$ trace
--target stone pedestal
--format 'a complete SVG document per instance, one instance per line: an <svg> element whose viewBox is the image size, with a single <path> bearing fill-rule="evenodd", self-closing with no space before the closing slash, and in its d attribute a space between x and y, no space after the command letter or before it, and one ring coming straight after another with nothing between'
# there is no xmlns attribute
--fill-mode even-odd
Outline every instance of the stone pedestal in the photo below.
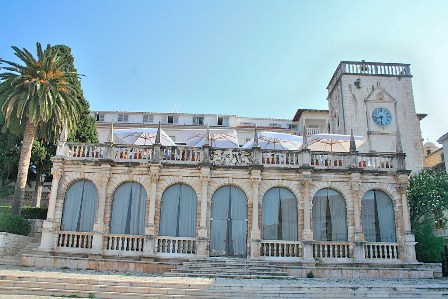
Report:
<svg viewBox="0 0 448 299"><path fill-rule="evenodd" d="M410 232L406 232L404 235L403 249L402 260L407 263L419 263L416 259L415 244L416 246L417 242L415 242L415 235Z"/></svg>
<svg viewBox="0 0 448 299"><path fill-rule="evenodd" d="M355 240L354 245L353 255L354 261L359 263L364 262L365 262L365 257L364 244L366 243L364 240ZM355 233L355 239L357 238ZM361 238L363 239L363 237Z"/></svg>
<svg viewBox="0 0 448 299"><path fill-rule="evenodd" d="M196 255L199 257L207 257L208 255L207 250L209 239L207 236L207 227L205 226L200 226L198 231L197 250Z"/></svg>
<svg viewBox="0 0 448 299"><path fill-rule="evenodd" d="M303 258L302 262L305 264L315 264L316 262L316 261L313 256L313 241L307 241L305 240L301 243L303 243Z"/></svg>
<svg viewBox="0 0 448 299"><path fill-rule="evenodd" d="M43 223L41 241L41 243L39 247L39 250L47 252L53 251L54 250L55 242L55 224L54 222L49 220L45 220Z"/></svg>
<svg viewBox="0 0 448 299"><path fill-rule="evenodd" d="M95 224L93 228L92 248L91 253L94 254L100 254L102 253L103 245L103 235L104 225L102 224Z"/></svg>
<svg viewBox="0 0 448 299"><path fill-rule="evenodd" d="M260 257L261 245L261 234L260 230L253 230L251 231L250 250L250 256L252 259L256 259Z"/></svg>
<svg viewBox="0 0 448 299"><path fill-rule="evenodd" d="M155 246L155 239L154 235L145 235L144 238L143 257L152 257L154 256Z"/></svg>

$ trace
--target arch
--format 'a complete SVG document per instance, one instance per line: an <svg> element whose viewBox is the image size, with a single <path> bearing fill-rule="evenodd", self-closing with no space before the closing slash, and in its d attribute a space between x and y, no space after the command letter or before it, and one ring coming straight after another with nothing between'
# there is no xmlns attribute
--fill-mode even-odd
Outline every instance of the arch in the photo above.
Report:
<svg viewBox="0 0 448 299"><path fill-rule="evenodd" d="M247 198L244 192L240 188L229 185L222 187L215 191L212 198L210 233L210 255L219 256L232 256L245 257L247 254Z"/></svg>
<svg viewBox="0 0 448 299"><path fill-rule="evenodd" d="M262 238L265 240L281 240L298 241L298 225L297 204L297 200L293 193L285 188L279 187L275 187L270 189L264 194L262 204Z"/></svg>
<svg viewBox="0 0 448 299"><path fill-rule="evenodd" d="M119 186L114 193L110 223L110 233L115 234L143 235L145 226L146 204L147 193L144 187L140 184L136 182L126 182Z"/></svg>
<svg viewBox="0 0 448 299"><path fill-rule="evenodd" d="M61 225L61 230L66 231L91 232L95 221L98 202L98 191L95 185L91 180L82 179L72 183L68 188L65 197Z"/></svg>
<svg viewBox="0 0 448 299"><path fill-rule="evenodd" d="M161 200L160 216L159 231L159 235L163 236L184 237L196 237L197 206L197 195L195 191L191 186L184 184L174 184L166 189L163 194Z"/></svg>
<svg viewBox="0 0 448 299"><path fill-rule="evenodd" d="M362 202L362 225L364 237L367 242L396 242L396 231L394 207L393 202L390 196L384 192L379 190L370 190L363 195Z"/></svg>
<svg viewBox="0 0 448 299"><path fill-rule="evenodd" d="M313 197L312 220L313 232L314 240L319 241L348 241L347 213L347 209L344 197L338 192L329 188L325 188L318 191Z"/></svg>

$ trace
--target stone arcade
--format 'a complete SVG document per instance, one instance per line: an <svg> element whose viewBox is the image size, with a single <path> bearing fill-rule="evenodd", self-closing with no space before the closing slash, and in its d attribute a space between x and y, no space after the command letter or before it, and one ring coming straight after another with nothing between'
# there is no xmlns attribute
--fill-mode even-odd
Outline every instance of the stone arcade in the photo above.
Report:
<svg viewBox="0 0 448 299"><path fill-rule="evenodd" d="M47 219L44 224L39 254L26 256L23 264L42 266L64 266L80 268L159 272L169 269L168 263L175 260L220 257L264 260L313 269L322 276L335 275L329 272L319 271L319 267L345 268L355 266L372 271L368 276L379 268L412 269L414 277L433 277L433 272L420 271L415 256L415 243L411 229L406 191L411 170L419 169L418 146L421 134L413 100L409 65L357 62L341 62L329 84L330 132L345 133L352 129L359 135L368 136L368 149L359 152L354 149L346 153L309 151L305 137L301 151L266 150L255 147L251 149L231 149L213 148L207 145L197 148L182 146L164 147L157 143L151 146L121 145L112 143L94 144L77 144L61 142L53 162L53 178ZM377 108L386 109L393 121L381 124L382 118L372 112ZM412 158L412 169L407 170L405 156L409 152ZM340 276L356 275L340 271Z"/></svg>

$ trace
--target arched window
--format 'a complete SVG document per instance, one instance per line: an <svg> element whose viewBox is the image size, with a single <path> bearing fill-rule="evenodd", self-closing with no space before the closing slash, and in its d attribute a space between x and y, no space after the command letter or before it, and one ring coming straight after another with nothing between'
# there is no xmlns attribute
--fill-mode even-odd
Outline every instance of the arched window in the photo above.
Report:
<svg viewBox="0 0 448 299"><path fill-rule="evenodd" d="M312 211L313 215L312 219L313 223L313 230L314 240L319 241L348 241L347 232L347 217L346 204L343 196L336 191L331 189L322 189L316 193L313 199L313 207Z"/></svg>
<svg viewBox="0 0 448 299"><path fill-rule="evenodd" d="M161 236L186 237L196 237L197 195L193 188L184 184L177 184L166 189L162 196L159 234Z"/></svg>
<svg viewBox="0 0 448 299"><path fill-rule="evenodd" d="M297 218L297 201L294 195L288 190L284 188L272 188L266 192L263 198L262 211L262 238L265 240L282 240L297 241L297 230L298 223Z"/></svg>
<svg viewBox="0 0 448 299"><path fill-rule="evenodd" d="M378 190L367 191L362 200L362 218L363 232L366 242L396 242L396 231L394 209L392 201L386 193Z"/></svg>
<svg viewBox="0 0 448 299"><path fill-rule="evenodd" d="M110 229L111 234L119 234L142 235L144 234L145 220L146 200L147 194L145 189L141 184L134 182L129 182L123 184L115 190L112 206Z"/></svg>
<svg viewBox="0 0 448 299"><path fill-rule="evenodd" d="M210 256L232 256L245 257L247 253L247 198L245 194L240 188L233 186L223 186L216 191L212 198L212 202L210 224Z"/></svg>
<svg viewBox="0 0 448 299"><path fill-rule="evenodd" d="M94 224L96 215L98 191L95 185L90 180L81 180L72 184L68 189L65 196L63 212L61 226L61 230L66 231L91 232Z"/></svg>

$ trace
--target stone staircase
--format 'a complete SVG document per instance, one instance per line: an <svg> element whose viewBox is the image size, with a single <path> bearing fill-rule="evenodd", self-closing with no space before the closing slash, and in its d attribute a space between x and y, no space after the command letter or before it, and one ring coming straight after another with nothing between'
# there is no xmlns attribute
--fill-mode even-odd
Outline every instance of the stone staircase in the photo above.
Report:
<svg viewBox="0 0 448 299"><path fill-rule="evenodd" d="M40 244L40 239L36 237L33 241L26 244L12 255L6 255L0 256L0 265L19 266L23 265L22 264L22 258L23 254L31 254L35 252L39 246Z"/></svg>
<svg viewBox="0 0 448 299"><path fill-rule="evenodd" d="M212 258L207 259L192 259L183 263L165 274L165 276L176 277L211 277L243 279L292 279L285 270L281 268L264 261L257 261L244 259Z"/></svg>
<svg viewBox="0 0 448 299"><path fill-rule="evenodd" d="M0 266L0 293L8 296L17 295L49 296L83 298L218 298L329 298L430 298L442 298L448 296L448 283L443 280L386 280L361 280L311 279L284 280L258 279L203 278L183 277L168 277L153 275L146 275L114 273L103 273L92 271L58 270L47 270Z"/></svg>

